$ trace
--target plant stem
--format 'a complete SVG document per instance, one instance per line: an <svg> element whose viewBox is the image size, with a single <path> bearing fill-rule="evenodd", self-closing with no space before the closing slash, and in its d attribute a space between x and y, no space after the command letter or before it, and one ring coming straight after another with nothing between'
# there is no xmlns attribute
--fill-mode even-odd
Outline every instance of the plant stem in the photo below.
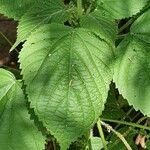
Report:
<svg viewBox="0 0 150 150"><path fill-rule="evenodd" d="M116 134L121 141L123 142L127 149L128 150L132 150L132 149L122 134L121 134L115 130L109 125L101 121L101 124L104 126L109 130Z"/></svg>
<svg viewBox="0 0 150 150"><path fill-rule="evenodd" d="M141 118L137 121L138 124L142 122L149 117L145 116Z"/></svg>
<svg viewBox="0 0 150 150"><path fill-rule="evenodd" d="M129 129L122 134L125 138L132 130L133 132L133 127L129 127ZM145 116L145 117L140 118L136 123L140 124L142 122L146 119L149 118ZM112 145L113 146L117 144L118 144L119 141L115 141Z"/></svg>
<svg viewBox="0 0 150 150"><path fill-rule="evenodd" d="M91 129L89 135L88 146L89 150L92 150L91 139L93 136L93 129Z"/></svg>
<svg viewBox="0 0 150 150"><path fill-rule="evenodd" d="M10 67L5 65L0 65L0 67L4 67L10 70L12 70L18 73L19 74L20 74L20 70L15 68Z"/></svg>
<svg viewBox="0 0 150 150"><path fill-rule="evenodd" d="M126 116L121 119L122 122L125 118L126 120L126 118L134 109L132 106L126 114ZM122 124L117 124L115 128L115 131L120 125Z"/></svg>
<svg viewBox="0 0 150 150"><path fill-rule="evenodd" d="M128 34L120 34L122 35L117 35L116 39L117 38L118 39L122 39Z"/></svg>
<svg viewBox="0 0 150 150"><path fill-rule="evenodd" d="M119 30L118 33L120 33L124 30L130 25L132 24L133 20L132 18L124 24Z"/></svg>
<svg viewBox="0 0 150 150"><path fill-rule="evenodd" d="M91 141L89 138L88 145L89 150L92 150Z"/></svg>
<svg viewBox="0 0 150 150"><path fill-rule="evenodd" d="M78 17L80 18L82 15L82 0L77 0L77 7Z"/></svg>
<svg viewBox="0 0 150 150"><path fill-rule="evenodd" d="M103 131L101 124L101 120L99 119L97 123L97 127L102 141L104 148L104 150L107 150L107 145Z"/></svg>
<svg viewBox="0 0 150 150"><path fill-rule="evenodd" d="M141 113L142 112L138 112L131 120L132 121L134 121Z"/></svg>
<svg viewBox="0 0 150 150"><path fill-rule="evenodd" d="M86 14L89 14L91 10L92 5L91 3L86 11Z"/></svg>
<svg viewBox="0 0 150 150"><path fill-rule="evenodd" d="M129 122L116 120L110 119L106 119L102 118L103 121L116 123L126 125L131 126L135 128L137 128L135 127L139 128L146 130L149 130L150 132L150 127L143 126L138 124Z"/></svg>
<svg viewBox="0 0 150 150"><path fill-rule="evenodd" d="M11 47L13 46L12 42L1 32L0 33L4 39L8 42ZM18 53L19 53L17 49L15 47L15 51Z"/></svg>

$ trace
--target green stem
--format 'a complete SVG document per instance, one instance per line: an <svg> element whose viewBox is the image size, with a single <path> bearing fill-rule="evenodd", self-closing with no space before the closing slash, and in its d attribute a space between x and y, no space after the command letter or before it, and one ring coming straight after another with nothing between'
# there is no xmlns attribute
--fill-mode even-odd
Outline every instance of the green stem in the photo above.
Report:
<svg viewBox="0 0 150 150"><path fill-rule="evenodd" d="M133 121L142 113L140 112L136 113L136 115L130 120Z"/></svg>
<svg viewBox="0 0 150 150"><path fill-rule="evenodd" d="M108 124L104 123L106 122L101 122L102 125L106 127L110 132L111 130L114 134L118 135L117 136L123 143L127 149L128 150L132 150L132 149L122 134L121 134L115 130Z"/></svg>
<svg viewBox="0 0 150 150"><path fill-rule="evenodd" d="M141 125L137 125L139 124L129 122L116 120L110 119L101 118L101 120L108 122L111 122L125 125L134 127L135 129L136 127L139 128L146 130L149 130L150 132L150 127L143 126Z"/></svg>
<svg viewBox="0 0 150 150"><path fill-rule="evenodd" d="M122 136L127 137L130 132L131 134L131 130L132 132L134 128L133 127L129 127L129 129L122 134L124 135ZM135 123L139 124L144 121L144 120L148 118L148 117L145 116L141 118ZM118 144L119 141L117 139L115 142L111 144L111 148L115 146L117 144Z"/></svg>
<svg viewBox="0 0 150 150"><path fill-rule="evenodd" d="M18 73L19 74L20 74L20 70L19 70L15 68L10 67L5 65L0 65L3 67L9 69L7 70L12 70Z"/></svg>
<svg viewBox="0 0 150 150"><path fill-rule="evenodd" d="M102 141L104 148L104 150L107 150L107 145L103 131L101 123L101 122L100 118L97 123L97 127Z"/></svg>
<svg viewBox="0 0 150 150"><path fill-rule="evenodd" d="M77 7L78 17L80 18L82 15L82 0L77 0Z"/></svg>
<svg viewBox="0 0 150 150"><path fill-rule="evenodd" d="M130 34L128 33L124 34L120 34L119 33L118 38L124 38Z"/></svg>
<svg viewBox="0 0 150 150"><path fill-rule="evenodd" d="M92 150L91 140L89 138L88 145L89 150Z"/></svg>
<svg viewBox="0 0 150 150"><path fill-rule="evenodd" d="M138 124L142 122L148 118L149 117L145 116L141 118L137 121Z"/></svg>
<svg viewBox="0 0 150 150"><path fill-rule="evenodd" d="M91 3L86 11L86 14L89 14L91 10L92 6L92 5Z"/></svg>
<svg viewBox="0 0 150 150"><path fill-rule="evenodd" d="M88 146L89 150L92 150L91 139L93 136L93 129L91 129L89 133L89 135Z"/></svg>
<svg viewBox="0 0 150 150"><path fill-rule="evenodd" d="M11 47L13 46L12 42L1 32L0 33L4 39L8 42ZM15 51L18 53L19 53L17 49L15 47Z"/></svg>
<svg viewBox="0 0 150 150"><path fill-rule="evenodd" d="M122 122L125 118L126 120L126 116L127 118L128 116L134 109L132 106L126 114L124 118L123 116L123 119L121 119ZM116 125L115 130L116 130L121 124L117 124L117 127Z"/></svg>
<svg viewBox="0 0 150 150"><path fill-rule="evenodd" d="M133 20L132 18L124 24L119 30L118 33L120 33L125 30L128 26L132 24Z"/></svg>

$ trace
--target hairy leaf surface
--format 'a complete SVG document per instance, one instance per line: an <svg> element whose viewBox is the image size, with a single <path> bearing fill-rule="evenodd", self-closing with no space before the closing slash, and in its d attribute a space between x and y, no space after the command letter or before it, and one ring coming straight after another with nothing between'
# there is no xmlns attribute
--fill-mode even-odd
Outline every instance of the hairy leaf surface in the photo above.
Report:
<svg viewBox="0 0 150 150"><path fill-rule="evenodd" d="M124 40L121 43L118 47L118 59L115 66L115 71L114 80L120 92L128 101L130 105L133 105L136 110L140 110L143 114L150 116L150 108L149 110L150 103L149 99L150 99L150 60L150 45L149 40L147 35L150 35L150 28L148 28L150 21L149 19L150 15L149 11L144 14L138 19L135 22L131 28L131 34ZM144 26L146 28L141 28Z"/></svg>
<svg viewBox="0 0 150 150"><path fill-rule="evenodd" d="M92 127L97 120L103 109L104 104L106 100L110 82L112 78L112 73L111 62L113 55L111 49L107 43L98 39L93 33L88 30L80 28L75 29L61 25L52 24L50 25L46 25L40 28L28 38L20 55L20 59L22 71L27 88L28 97L31 102L31 104L39 118L47 128L57 139L62 149L66 150L70 144Z"/></svg>
<svg viewBox="0 0 150 150"><path fill-rule="evenodd" d="M33 4L37 1L39 0L0 0L0 13L1 13L11 18L13 18L17 20L20 19L20 18Z"/></svg>
<svg viewBox="0 0 150 150"><path fill-rule="evenodd" d="M53 22L64 23L69 17L70 16L68 12L71 11L66 7L64 6L63 1L55 0L51 0L47 1L45 0L43 3L43 1L30 8L29 11L23 15L19 22L17 33L17 40L14 45L11 49L11 50L15 48L19 43L24 41L28 38L31 33L44 24Z"/></svg>
<svg viewBox="0 0 150 150"><path fill-rule="evenodd" d="M21 83L15 79L15 78L12 73L9 72L3 69L0 69L0 80L1 78L0 85L0 149L3 150L40 150L44 149L44 139L41 134L36 128L33 123L30 119L26 106L26 101L25 103L23 92L21 88Z"/></svg>
<svg viewBox="0 0 150 150"><path fill-rule="evenodd" d="M104 16L103 16L99 10L97 10L89 14L82 17L81 20L81 26L88 29L99 36L106 41L113 47L115 42L117 30L117 28L116 24L114 20L112 21L111 19Z"/></svg>
<svg viewBox="0 0 150 150"><path fill-rule="evenodd" d="M146 12L135 21L131 28L131 34L132 34L136 37L142 41L150 44L150 10L149 10Z"/></svg>
<svg viewBox="0 0 150 150"><path fill-rule="evenodd" d="M112 17L116 19L120 19L128 17L132 17L131 16L136 14L141 11L143 7L147 4L148 0L98 0L99 6L103 8L106 12L109 12L112 16Z"/></svg>

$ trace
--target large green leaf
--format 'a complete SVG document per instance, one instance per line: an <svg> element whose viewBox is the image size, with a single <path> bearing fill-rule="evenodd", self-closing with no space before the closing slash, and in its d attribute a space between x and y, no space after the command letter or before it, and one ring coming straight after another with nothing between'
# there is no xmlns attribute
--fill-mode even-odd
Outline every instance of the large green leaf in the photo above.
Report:
<svg viewBox="0 0 150 150"><path fill-rule="evenodd" d="M26 107L26 103L24 99L24 95L22 90L21 87L21 83L18 81L16 81L15 77L9 72L3 69L0 69L0 80L1 78L0 85L0 149L3 150L40 150L44 149L44 139L42 135L36 128L31 120Z"/></svg>
<svg viewBox="0 0 150 150"><path fill-rule="evenodd" d="M49 25L45 25L32 34L27 40L20 54L20 61L23 75L27 88L28 97L31 102L31 106L39 118L51 133L51 134L55 136L60 144L62 150L66 150L70 144L92 127L97 120L103 109L106 100L110 82L112 78L112 73L111 62L113 55L111 49L107 43L100 39L88 30L80 28L75 29L56 24L51 24Z"/></svg>
<svg viewBox="0 0 150 150"><path fill-rule="evenodd" d="M42 1L36 5L32 7L28 11L28 12L23 15L19 22L17 33L17 40L11 50L15 48L19 43L25 41L33 31L37 30L36 29L44 24L53 22L64 23L69 17L70 16L69 13L70 10L65 6L64 7L63 1L57 0L51 0L47 1Z"/></svg>
<svg viewBox="0 0 150 150"><path fill-rule="evenodd" d="M20 19L20 18L33 4L37 1L39 0L0 0L0 13L1 13L11 18L13 18L17 20Z"/></svg>
<svg viewBox="0 0 150 150"><path fill-rule="evenodd" d="M133 105L136 110L140 110L143 114L150 116L150 108L149 110L150 104L150 100L149 102L150 96L150 60L150 45L148 37L149 34L150 36L150 28L148 28L149 24L150 24L150 20L148 19L150 15L149 11L146 12L146 13L142 15L139 19L137 19L131 28L131 34L124 39L118 47L118 58L115 67L115 71L114 80L120 92L123 96L123 97L127 99L130 105Z"/></svg>
<svg viewBox="0 0 150 150"><path fill-rule="evenodd" d="M148 0L98 0L99 6L101 7L99 7L100 9L105 11L111 14L113 18L118 19L126 18L127 17L131 17L131 16L136 14L141 11L143 7L147 4Z"/></svg>

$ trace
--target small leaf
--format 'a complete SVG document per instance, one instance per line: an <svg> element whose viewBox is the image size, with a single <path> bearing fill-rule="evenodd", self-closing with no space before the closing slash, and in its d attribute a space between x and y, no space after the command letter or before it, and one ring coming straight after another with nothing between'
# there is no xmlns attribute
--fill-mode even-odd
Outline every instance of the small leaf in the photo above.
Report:
<svg viewBox="0 0 150 150"><path fill-rule="evenodd" d="M150 57L150 44L148 40L148 36L146 35L150 35L150 28L144 28L146 29L139 28L139 26L144 27L149 25L150 20L148 19L149 17L148 11L144 14L136 21L135 22L131 28L131 34L126 37L120 44L117 49L118 53L118 58L116 62L115 69L114 80L118 88L120 93L122 94L125 99L127 99L130 105L133 105L136 110L140 110L143 114L150 116L150 108L149 110L150 103L149 99L150 99L150 63L149 59Z"/></svg>
<svg viewBox="0 0 150 150"><path fill-rule="evenodd" d="M141 11L146 4L147 4L148 0L98 0L99 6L100 6L99 9L102 10L103 10L111 14L113 18L118 19L120 19L133 16L134 15Z"/></svg>
<svg viewBox="0 0 150 150"><path fill-rule="evenodd" d="M103 110L109 88L109 85L112 79L112 70L111 63L113 56L111 49L107 43L100 40L90 32L84 29L80 28L75 29L57 24L47 24L40 28L28 38L20 54L20 61L23 75L27 88L28 97L31 102L31 107L34 108L35 112L44 125L49 130L52 135L54 135L60 144L62 150L65 150L69 147L70 143L75 141L91 128L97 120Z"/></svg>
<svg viewBox="0 0 150 150"><path fill-rule="evenodd" d="M44 24L53 22L64 23L70 16L68 12L70 11L69 9L65 7L62 1L57 0L52 0L43 2L41 2L30 8L27 13L24 14L21 18L19 22L17 33L17 40L13 46L10 51L14 49L20 42L24 42L30 35L31 33Z"/></svg>
<svg viewBox="0 0 150 150"><path fill-rule="evenodd" d="M21 90L21 85L19 81L16 81L15 77L9 72L3 69L0 69L0 80L1 78L0 85L0 149L3 150L40 150L44 149L44 139L42 135L36 128L33 123L30 119L26 106L26 103L24 99L24 95L22 89Z"/></svg>

